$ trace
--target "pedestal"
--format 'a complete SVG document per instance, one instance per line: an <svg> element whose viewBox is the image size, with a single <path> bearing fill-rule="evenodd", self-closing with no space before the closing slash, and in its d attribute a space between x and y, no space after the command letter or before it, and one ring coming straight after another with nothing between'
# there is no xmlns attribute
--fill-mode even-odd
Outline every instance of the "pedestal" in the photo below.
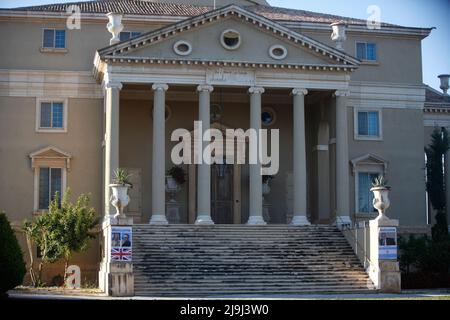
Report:
<svg viewBox="0 0 450 320"><path fill-rule="evenodd" d="M99 288L103 290L109 296L134 296L134 280L132 258L132 248L133 244L132 231L131 227L134 220L130 217L125 218L109 219L105 219L102 226L103 230L103 257L100 264L99 279ZM118 239L117 234L121 234ZM113 232L115 237L112 237Z"/></svg>
<svg viewBox="0 0 450 320"><path fill-rule="evenodd" d="M375 219L378 223L379 241L379 288L382 293L397 293L401 292L401 273L399 267L397 248L397 229L399 225L399 221L394 219L390 219L384 215L383 215ZM395 233L395 244L391 241L392 250L396 253L382 252L381 250L385 250L383 245L388 245L385 247L390 248L389 243L383 243L384 236L380 233L387 229Z"/></svg>
<svg viewBox="0 0 450 320"><path fill-rule="evenodd" d="M170 224L177 224L181 223L180 210L180 204L177 202L168 202L166 205L166 216L169 223Z"/></svg>

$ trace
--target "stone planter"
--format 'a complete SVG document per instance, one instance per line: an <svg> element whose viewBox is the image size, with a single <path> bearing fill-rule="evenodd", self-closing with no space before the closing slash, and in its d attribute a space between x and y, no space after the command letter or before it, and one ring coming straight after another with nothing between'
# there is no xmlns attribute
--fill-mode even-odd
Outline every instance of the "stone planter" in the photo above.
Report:
<svg viewBox="0 0 450 320"><path fill-rule="evenodd" d="M170 197L169 203L170 202L174 203L177 201L174 199L176 194L180 189L180 186L172 176L168 175L167 177L166 175L166 192L169 193Z"/></svg>
<svg viewBox="0 0 450 320"><path fill-rule="evenodd" d="M110 184L109 186L111 187L112 191L111 197L110 199L111 203L116 209L116 213L113 218L124 218L126 217L124 213L123 214L123 210L129 203L130 199L128 195L128 190L130 186L131 185L125 184Z"/></svg>
<svg viewBox="0 0 450 320"><path fill-rule="evenodd" d="M107 30L112 34L112 38L110 40L110 45L120 42L120 40L119 36L124 27L122 23L122 15L114 13L108 13L107 16L109 21L107 25Z"/></svg>
<svg viewBox="0 0 450 320"><path fill-rule="evenodd" d="M377 219L385 218L385 212L390 206L390 201L388 196L389 196L390 187L374 187L370 189L374 194L373 204L374 208L378 210L379 214L378 218Z"/></svg>

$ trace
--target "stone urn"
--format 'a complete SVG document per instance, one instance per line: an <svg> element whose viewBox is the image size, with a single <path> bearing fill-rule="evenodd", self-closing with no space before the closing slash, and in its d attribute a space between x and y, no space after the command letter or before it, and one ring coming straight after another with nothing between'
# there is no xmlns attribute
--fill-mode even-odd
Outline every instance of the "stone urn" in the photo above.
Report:
<svg viewBox="0 0 450 320"><path fill-rule="evenodd" d="M107 24L107 30L112 34L112 38L110 40L110 45L120 42L120 40L119 36L124 27L122 23L122 15L114 13L108 13L107 16L109 21Z"/></svg>
<svg viewBox="0 0 450 320"><path fill-rule="evenodd" d="M124 208L129 204L130 200L129 196L128 195L128 190L130 186L129 184L110 184L109 186L111 187L112 193L110 199L111 203L116 209L116 213L113 218L125 218L125 216L123 212Z"/></svg>
<svg viewBox="0 0 450 320"><path fill-rule="evenodd" d="M373 204L374 208L378 210L379 214L378 218L376 219L381 219L386 217L385 215L385 211L390 207L390 203L389 196L390 187L386 186L381 186L377 187L373 187L369 190L372 191L374 195Z"/></svg>
<svg viewBox="0 0 450 320"><path fill-rule="evenodd" d="M176 202L175 197L176 193L180 190L180 187L176 180L170 175L167 175L166 178L166 192L169 193L170 197L169 203L170 202L174 203Z"/></svg>

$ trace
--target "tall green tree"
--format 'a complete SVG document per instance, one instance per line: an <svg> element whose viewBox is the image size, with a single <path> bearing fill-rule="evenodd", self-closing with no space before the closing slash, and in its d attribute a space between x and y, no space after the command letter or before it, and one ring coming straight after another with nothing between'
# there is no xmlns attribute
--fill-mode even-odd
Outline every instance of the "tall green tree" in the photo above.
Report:
<svg viewBox="0 0 450 320"><path fill-rule="evenodd" d="M425 149L427 157L427 189L432 207L436 210L435 223L432 227L432 237L425 260L429 266L430 270L434 270L440 274L444 275L448 274L450 263L450 238L448 228L446 209L450 204L446 202L446 188L450 188L450 186L445 185L445 175L450 173L445 172L444 167L444 161L450 161L450 159L445 159L446 152L450 149L448 131L444 128L435 128L431 137L431 144Z"/></svg>
<svg viewBox="0 0 450 320"><path fill-rule="evenodd" d="M12 228L4 212L0 212L0 295L4 295L8 290L12 289L18 285L22 284L23 278L26 272L26 267L23 258L22 251Z"/></svg>

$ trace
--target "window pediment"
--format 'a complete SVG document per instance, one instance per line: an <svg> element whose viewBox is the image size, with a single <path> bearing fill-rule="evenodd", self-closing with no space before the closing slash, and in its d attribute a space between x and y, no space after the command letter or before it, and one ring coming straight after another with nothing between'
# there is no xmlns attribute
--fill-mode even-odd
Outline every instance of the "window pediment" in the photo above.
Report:
<svg viewBox="0 0 450 320"><path fill-rule="evenodd" d="M382 158L376 155L372 154L368 154L355 158L350 161L352 166L353 174L355 174L355 173L358 168L365 167L381 167L384 175L385 175L387 170L388 164L388 162Z"/></svg>
<svg viewBox="0 0 450 320"><path fill-rule="evenodd" d="M38 150L28 155L31 159L31 168L48 167L63 168L70 169L70 161L72 157L71 154L53 146L49 146Z"/></svg>

